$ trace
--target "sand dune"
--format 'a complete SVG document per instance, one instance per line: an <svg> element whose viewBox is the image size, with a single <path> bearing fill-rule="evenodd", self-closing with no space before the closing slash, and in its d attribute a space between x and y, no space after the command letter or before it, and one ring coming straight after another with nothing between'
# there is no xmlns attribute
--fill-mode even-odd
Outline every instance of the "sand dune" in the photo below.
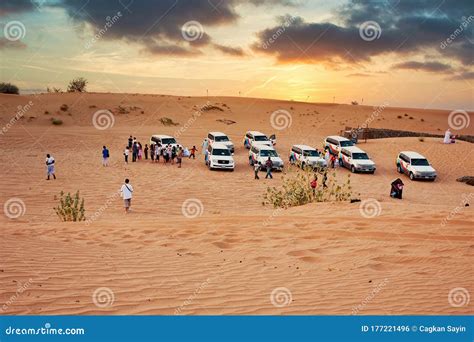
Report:
<svg viewBox="0 0 474 342"><path fill-rule="evenodd" d="M266 186L280 184L282 174L276 174L274 180L254 181L241 140L246 130L257 129L269 134L277 132L277 148L286 162L291 144L302 143L319 147L327 134L336 134L345 126L357 126L372 116L371 127L403 129L441 134L446 128L449 111L387 108L374 117L372 107L329 104L315 104L241 98L197 98L126 94L45 94L38 96L0 96L0 125L6 127L20 106L32 101L30 109L2 135L0 156L3 172L0 187L2 203L16 197L24 203L25 214L15 219L0 214L0 299L3 314L460 314L474 313L472 302L458 307L448 301L449 291L459 287L474 295L472 187L455 181L457 177L471 175L474 168L472 144L461 142L447 146L437 139L397 138L367 141L360 144L378 164L376 175L351 175L355 197L377 200L380 206L379 215L370 219L361 216L360 203L320 203L284 210L261 206ZM200 146L206 132L212 130L225 131L236 143L236 172L209 172L199 154L197 160L185 160L182 168L143 161L125 166L121 152L130 133L145 145L153 133L177 135L180 142L187 146ZM394 168L397 152L407 149L418 151L426 156L438 171L439 177L434 183L405 181L404 200L398 201L388 197L390 182L399 176ZM86 215L94 220L87 223L61 223L52 209L61 190L74 192L80 190L86 201ZM124 215L121 200L116 194L125 176L130 178L135 190L132 214ZM115 113L113 126L102 131L92 125L94 111L108 109ZM274 130L269 115L279 108L291 113L291 126L281 131ZM50 152L57 160L57 181L45 182L44 156ZM108 306L95 305L93 293L101 288L110 289ZM181 205L191 199L197 204L197 217L186 218ZM283 299L286 305L274 305L270 298L273 290L286 287ZM111 152L111 167L101 167L101 145L107 145ZM208 101L224 110L207 111L193 118L193 113ZM161 117L168 117L181 125L165 127L158 122ZM60 118L64 123L60 126L51 125L51 117ZM336 176L342 178L351 172L338 168ZM459 133L474 134L472 123ZM234 120L235 124L227 125L219 119ZM471 206L464 207L465 198L470 198ZM68 104L66 112L59 109L62 104Z"/></svg>

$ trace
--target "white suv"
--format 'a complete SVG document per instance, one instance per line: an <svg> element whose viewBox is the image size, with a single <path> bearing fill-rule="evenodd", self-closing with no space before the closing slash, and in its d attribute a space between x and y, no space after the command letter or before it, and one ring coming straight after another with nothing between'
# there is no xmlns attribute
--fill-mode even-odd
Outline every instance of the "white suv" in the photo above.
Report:
<svg viewBox="0 0 474 342"><path fill-rule="evenodd" d="M350 140L346 138L339 136L329 136L325 139L324 146L324 147L329 149L329 152L337 157L338 157L340 152L341 152L341 148L345 147L354 146L354 143Z"/></svg>
<svg viewBox="0 0 474 342"><path fill-rule="evenodd" d="M376 167L375 163L370 159L366 152L359 148L355 146L351 146L342 148L340 153L339 158L340 165L347 168L351 170L352 173L358 172L362 172L375 173Z"/></svg>
<svg viewBox="0 0 474 342"><path fill-rule="evenodd" d="M396 163L398 172L407 174L411 180L420 179L424 179L434 181L437 176L436 170L435 170L424 156L416 152L408 151L401 151L398 156Z"/></svg>
<svg viewBox="0 0 474 342"><path fill-rule="evenodd" d="M254 142L265 144L271 147L272 146L276 144L276 135L271 135L269 139L265 134L257 131L248 131L245 136L244 139L244 144L245 148L250 149L250 148Z"/></svg>
<svg viewBox="0 0 474 342"><path fill-rule="evenodd" d="M160 146L164 146L171 145L171 147L175 147L177 148L182 147L176 140L174 137L166 135L152 135L150 141L150 143L158 143L162 145Z"/></svg>
<svg viewBox="0 0 474 342"><path fill-rule="evenodd" d="M234 159L233 158L231 152L224 143L218 143L216 142L208 146L207 152L207 160L205 161L210 170L217 169L227 169L233 171L235 167Z"/></svg>
<svg viewBox="0 0 474 342"><path fill-rule="evenodd" d="M209 132L207 136L207 139L210 145L214 143L222 143L226 145L229 150L233 153L234 153L234 145L227 135L221 132L217 132L215 131L213 132Z"/></svg>
<svg viewBox="0 0 474 342"><path fill-rule="evenodd" d="M314 148L306 145L293 145L290 151L290 155L289 159L291 164L298 164L303 170L307 166L314 168L322 168L327 167L327 163L325 159L321 157L320 152Z"/></svg>
<svg viewBox="0 0 474 342"><path fill-rule="evenodd" d="M279 156L276 150L272 147L264 144L258 143L254 143L251 147L249 153L249 164L253 166L256 163L260 163L262 169L266 169L265 163L266 163L269 157L270 157L273 163L273 169L279 171L283 171L284 165L283 160Z"/></svg>

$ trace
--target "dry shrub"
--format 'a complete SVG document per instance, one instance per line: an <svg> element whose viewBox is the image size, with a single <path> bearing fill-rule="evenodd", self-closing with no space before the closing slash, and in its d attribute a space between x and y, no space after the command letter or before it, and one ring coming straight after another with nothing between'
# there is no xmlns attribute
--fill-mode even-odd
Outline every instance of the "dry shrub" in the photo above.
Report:
<svg viewBox="0 0 474 342"><path fill-rule="evenodd" d="M59 205L53 209L62 221L85 221L85 217L84 198L80 199L79 191L77 191L73 198L69 192L66 196L62 190L60 196Z"/></svg>
<svg viewBox="0 0 474 342"><path fill-rule="evenodd" d="M345 181L341 183L336 178L335 171L323 170L316 172L309 168L303 170L291 171L283 176L283 184L279 187L268 187L264 197L263 205L271 205L275 208L286 208L303 205L314 202L329 202L350 201L352 194L352 188L350 182L350 173ZM318 185L314 192L310 184L313 179L315 174L318 174ZM325 182L326 187L322 186ZM327 180L324 182L324 177Z"/></svg>
<svg viewBox="0 0 474 342"><path fill-rule="evenodd" d="M165 126L176 126L180 124L175 122L170 118L166 117L162 117L161 119L160 117L160 123Z"/></svg>

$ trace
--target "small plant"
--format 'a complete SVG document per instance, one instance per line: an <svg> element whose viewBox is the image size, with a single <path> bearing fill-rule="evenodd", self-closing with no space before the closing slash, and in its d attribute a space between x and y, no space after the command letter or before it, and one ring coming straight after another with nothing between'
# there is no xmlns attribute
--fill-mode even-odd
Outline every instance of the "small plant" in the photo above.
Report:
<svg viewBox="0 0 474 342"><path fill-rule="evenodd" d="M352 188L350 182L350 174L344 183L339 183L336 179L335 172L331 173L327 170L320 170L316 172L309 168L303 170L299 170L294 173L288 173L283 177L282 186L278 188L274 187L268 187L264 197L263 205L267 204L271 205L275 208L286 208L317 202L350 201L352 194ZM311 182L319 171L319 185L314 191L311 187Z"/></svg>
<svg viewBox="0 0 474 342"><path fill-rule="evenodd" d="M422 118L419 120L422 122L426 121Z"/></svg>
<svg viewBox="0 0 474 342"><path fill-rule="evenodd" d="M398 119L402 119L402 116L400 115L397 116Z"/></svg>
<svg viewBox="0 0 474 342"><path fill-rule="evenodd" d="M46 91L49 93L61 93L63 92L61 88L59 88L53 87L52 89L48 87L47 86Z"/></svg>
<svg viewBox="0 0 474 342"><path fill-rule="evenodd" d="M176 123L171 119L167 117L164 117L160 118L160 123L165 126L176 126L180 124L178 123Z"/></svg>
<svg viewBox="0 0 474 342"><path fill-rule="evenodd" d="M409 119L412 120L415 118L411 116L410 115Z"/></svg>
<svg viewBox="0 0 474 342"><path fill-rule="evenodd" d="M10 83L6 83L2 82L0 84L0 93L9 94L19 94L19 88L16 86Z"/></svg>
<svg viewBox="0 0 474 342"><path fill-rule="evenodd" d="M356 101L351 101L351 105L357 105L360 104Z"/></svg>
<svg viewBox="0 0 474 342"><path fill-rule="evenodd" d="M63 123L64 122L60 119L55 118L51 118L51 121L53 125L62 125Z"/></svg>
<svg viewBox="0 0 474 342"><path fill-rule="evenodd" d="M425 138L424 137L420 137L417 139L421 142L424 142L425 140Z"/></svg>
<svg viewBox="0 0 474 342"><path fill-rule="evenodd" d="M67 91L70 92L85 92L88 81L85 79L81 77L77 78L76 78L70 81Z"/></svg>
<svg viewBox="0 0 474 342"><path fill-rule="evenodd" d="M46 115L49 115L50 113L50 112L46 110L47 111L44 111L45 116Z"/></svg>
<svg viewBox="0 0 474 342"><path fill-rule="evenodd" d="M67 104L63 104L60 106L60 110L63 111L67 111L68 109L68 105Z"/></svg>
<svg viewBox="0 0 474 342"><path fill-rule="evenodd" d="M54 208L55 212L62 221L74 221L72 222L81 221L85 221L85 216L84 199L80 197L79 191L77 191L73 197L70 193L65 194L62 190L60 194L59 205Z"/></svg>

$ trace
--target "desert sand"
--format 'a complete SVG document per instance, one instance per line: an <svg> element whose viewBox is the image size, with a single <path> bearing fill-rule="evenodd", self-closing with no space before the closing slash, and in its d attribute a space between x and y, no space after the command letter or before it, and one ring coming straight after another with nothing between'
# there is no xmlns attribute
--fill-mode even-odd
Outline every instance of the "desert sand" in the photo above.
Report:
<svg viewBox="0 0 474 342"><path fill-rule="evenodd" d="M356 126L371 117L374 107L223 97L186 97L155 95L91 94L46 94L35 96L0 95L0 125L6 127L20 107L32 101L29 110L0 136L2 175L0 188L1 206L14 197L24 202L22 215L16 218L0 215L0 294L1 314L297 314L473 314L473 301L462 300L462 305L452 305L449 295L453 289L462 288L461 296L474 296L473 187L455 181L459 177L473 174L474 166L473 144L461 141L445 146L438 138L390 138L359 143L378 165L375 175L351 174L354 196L380 204L378 215L369 219L361 215L360 203L316 203L280 211L261 204L267 187L280 184L282 174L276 173L273 180L254 180L242 142L245 131L253 129L277 135L277 149L286 163L291 144L306 144L321 148L324 136L338 133L345 126ZM121 154L131 133L144 145L152 134L175 134L181 144L200 147L206 133L213 130L224 131L235 142L236 172L208 171L199 150L196 160L184 160L183 168L146 161L125 165ZM448 110L427 110L387 107L370 122L370 127L399 129L442 134L448 126ZM413 182L395 171L396 152L413 149L424 154L438 171L439 177L435 182ZM85 199L87 222L61 222L53 210L61 190L68 192L79 190ZM125 215L121 199L116 193L127 176L135 189L131 214ZM113 126L100 131L92 123L93 113L104 108L115 113ZM270 114L279 108L291 112L291 126L280 131L271 127ZM389 198L390 181L400 176L405 183L403 201ZM51 153L56 160L57 181L45 181L45 153ZM208 101L224 110L206 111L193 120L193 113ZM186 200L196 204L196 217L185 217L182 208ZM101 166L101 149L105 144L111 151L110 167ZM160 117L170 117L179 126L162 126ZM473 122L459 133L474 134ZM350 173L347 169L337 169L337 176L343 178ZM59 126L51 125L52 116L65 122ZM231 126L215 120L221 119L234 120ZM106 292L96 306L99 291ZM66 111L59 110L62 104L69 105ZM463 205L470 198L470 207Z"/></svg>

